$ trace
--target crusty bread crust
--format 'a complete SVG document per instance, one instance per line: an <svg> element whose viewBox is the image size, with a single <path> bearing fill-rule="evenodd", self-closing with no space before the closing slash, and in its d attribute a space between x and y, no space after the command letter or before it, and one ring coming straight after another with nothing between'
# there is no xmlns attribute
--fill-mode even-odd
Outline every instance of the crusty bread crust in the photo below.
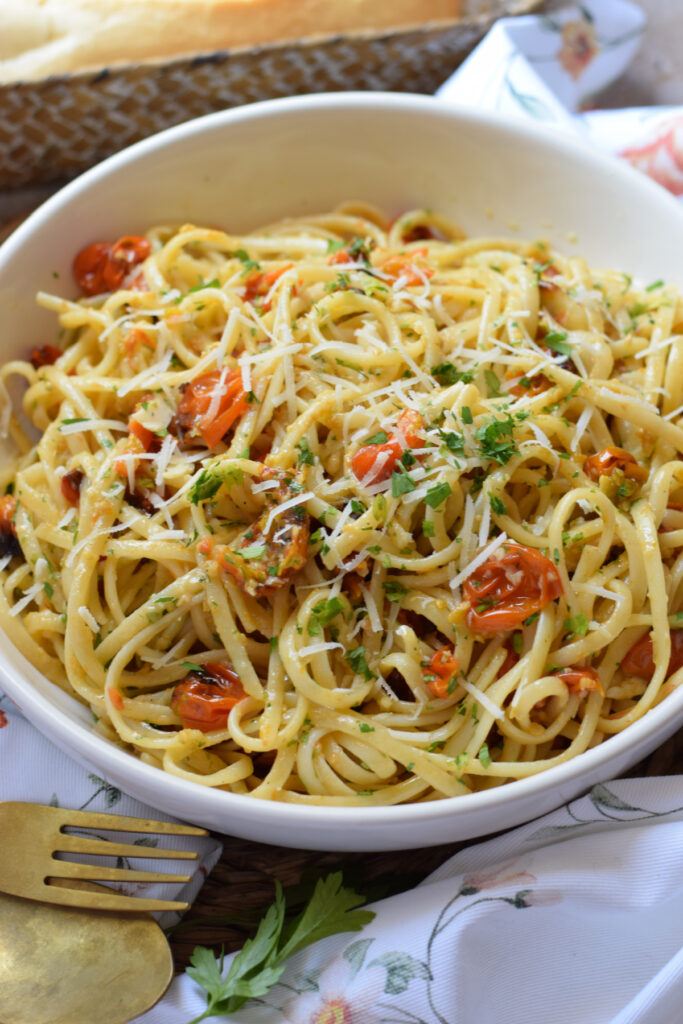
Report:
<svg viewBox="0 0 683 1024"><path fill-rule="evenodd" d="M462 0L0 0L0 82L20 81L126 63L170 59L176 57L349 32L393 29L458 18Z"/></svg>

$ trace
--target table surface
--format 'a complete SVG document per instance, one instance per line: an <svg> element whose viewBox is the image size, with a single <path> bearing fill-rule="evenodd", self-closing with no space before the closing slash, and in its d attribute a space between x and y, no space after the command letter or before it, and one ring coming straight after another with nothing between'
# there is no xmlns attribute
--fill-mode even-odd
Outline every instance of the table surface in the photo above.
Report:
<svg viewBox="0 0 683 1024"><path fill-rule="evenodd" d="M240 947L249 933L250 925L272 901L276 879L288 887L335 870L343 870L346 881L373 900L409 888L425 877L465 844L458 843L403 852L343 854L311 852L258 844L232 837L223 837L224 849L221 859L201 890L198 898L182 924L170 936L177 971L183 971L195 946L199 944L232 950ZM639 0L648 17L648 26L639 55L622 79L596 100L596 106L615 107L683 103L683 50L678 46L680 14L676 3L665 3L661 0ZM674 774L683 770L683 728L652 755L628 773L633 776ZM55 189L20 190L10 195L0 195L0 240L17 218L21 218Z"/></svg>

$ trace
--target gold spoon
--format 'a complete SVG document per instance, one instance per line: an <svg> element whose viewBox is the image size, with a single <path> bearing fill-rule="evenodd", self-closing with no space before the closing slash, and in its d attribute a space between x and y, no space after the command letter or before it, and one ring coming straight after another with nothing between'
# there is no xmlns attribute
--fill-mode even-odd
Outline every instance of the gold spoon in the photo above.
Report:
<svg viewBox="0 0 683 1024"><path fill-rule="evenodd" d="M164 994L173 976L172 954L164 934L154 919L146 914L123 914L77 909L42 903L0 893L0 1023L5 1024L125 1024L152 1007ZM69 886L101 891L102 887L83 882L76 885L72 880Z"/></svg>

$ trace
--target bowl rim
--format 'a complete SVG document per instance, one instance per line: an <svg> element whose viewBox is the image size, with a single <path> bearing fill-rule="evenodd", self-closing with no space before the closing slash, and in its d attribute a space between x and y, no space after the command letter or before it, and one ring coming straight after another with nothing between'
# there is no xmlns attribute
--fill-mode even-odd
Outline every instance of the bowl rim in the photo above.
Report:
<svg viewBox="0 0 683 1024"><path fill-rule="evenodd" d="M0 651L0 681L7 695L28 710L27 717L49 737L56 737L100 769L126 781L138 779L148 793L154 791L162 778L165 798L208 807L229 825L234 811L242 822L264 825L314 828L355 823L375 829L384 825L415 825L450 816L460 817L490 811L504 803L507 808L572 784L624 755L629 748L642 746L666 725L683 718L683 686L676 690L627 728L569 760L521 779L462 797L445 797L425 802L384 805L359 806L345 807L258 799L185 780L144 763L133 754L96 734L42 693ZM624 162L595 150L581 140L554 126L506 119L495 113L452 105L434 97L406 93L342 92L280 98L212 113L165 130L112 155L61 188L26 219L0 247L0 285L4 266L34 237L55 214L112 175L140 159L208 132L228 130L234 125L323 109L329 114L357 110L381 112L396 111L411 116L429 114L448 122L487 127L510 137L529 140L530 144L572 156L599 173L622 177L652 201L663 205L683 224L683 209L669 193ZM30 663L4 634L20 661ZM85 707L69 694L64 694L77 707ZM59 694L65 692L48 681Z"/></svg>

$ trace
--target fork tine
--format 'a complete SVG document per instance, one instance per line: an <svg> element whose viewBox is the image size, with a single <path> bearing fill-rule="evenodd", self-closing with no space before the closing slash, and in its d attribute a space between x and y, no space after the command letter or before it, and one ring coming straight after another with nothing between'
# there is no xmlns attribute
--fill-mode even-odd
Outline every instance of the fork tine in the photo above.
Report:
<svg viewBox="0 0 683 1024"><path fill-rule="evenodd" d="M123 881L158 882L165 883L172 882L177 883L190 881L191 875L176 875L159 872L142 871L98 866L89 864L83 864L67 861L60 861L54 860L54 872L52 877L60 878L93 880L102 881Z"/></svg>
<svg viewBox="0 0 683 1024"><path fill-rule="evenodd" d="M188 902L138 897L132 897L112 892L95 892L69 888L61 879L54 879L55 884L43 885L40 900L65 906L98 910L145 912L166 911L186 911L189 906Z"/></svg>
<svg viewBox="0 0 683 1024"><path fill-rule="evenodd" d="M67 819L62 823L62 828L76 827L104 829L112 831L122 831L176 835L205 836L209 834L206 829L170 822L166 822L109 814L105 812L95 812L75 810L61 810L62 816Z"/></svg>
<svg viewBox="0 0 683 1024"><path fill-rule="evenodd" d="M55 844L55 852L63 852L83 854L92 854L107 857L118 856L132 858L148 858L194 860L198 859L199 854L192 851L143 846L132 844L115 843L100 839L95 839L67 834L60 834Z"/></svg>

